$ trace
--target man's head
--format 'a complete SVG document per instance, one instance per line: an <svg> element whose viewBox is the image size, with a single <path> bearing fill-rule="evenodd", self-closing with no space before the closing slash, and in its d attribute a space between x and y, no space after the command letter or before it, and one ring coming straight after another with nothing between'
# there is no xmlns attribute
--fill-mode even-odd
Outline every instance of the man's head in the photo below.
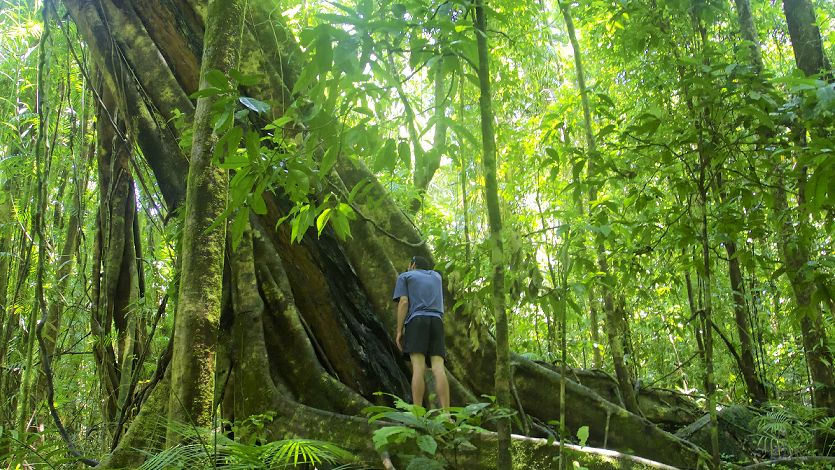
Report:
<svg viewBox="0 0 835 470"><path fill-rule="evenodd" d="M429 260L421 256L417 255L412 257L409 269L416 269L431 270L433 266Z"/></svg>

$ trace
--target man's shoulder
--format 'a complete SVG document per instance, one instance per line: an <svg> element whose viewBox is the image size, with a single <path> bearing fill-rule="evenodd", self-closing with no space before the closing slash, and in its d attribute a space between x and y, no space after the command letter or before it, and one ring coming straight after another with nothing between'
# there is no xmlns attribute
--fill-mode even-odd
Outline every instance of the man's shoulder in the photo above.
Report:
<svg viewBox="0 0 835 470"><path fill-rule="evenodd" d="M441 280L441 276L439 272L432 270L421 270L412 270L404 272L399 274L398 279L402 279L406 280L411 279L424 279L427 277Z"/></svg>

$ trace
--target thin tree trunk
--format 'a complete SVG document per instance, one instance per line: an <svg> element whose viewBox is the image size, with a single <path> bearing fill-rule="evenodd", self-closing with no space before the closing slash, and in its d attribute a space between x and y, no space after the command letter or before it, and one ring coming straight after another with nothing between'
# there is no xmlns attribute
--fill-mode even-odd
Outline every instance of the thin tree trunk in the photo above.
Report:
<svg viewBox="0 0 835 470"><path fill-rule="evenodd" d="M14 226L11 221L13 216L12 210L13 204L13 197L11 189L12 181L8 178L3 184L0 193L0 253L4 254L0 259L0 364L5 364L4 360L7 343L13 327L13 313L9 307L8 300L9 277L12 258L9 254L13 251L12 245L14 240ZM0 394L5 394L4 390L0 387ZM6 373L0 372L0 378Z"/></svg>
<svg viewBox="0 0 835 470"><path fill-rule="evenodd" d="M758 376L756 363L754 359L753 346L750 330L749 319L750 317L744 296L745 286L736 250L736 243L732 240L724 243L725 248L728 255L728 265L731 288L733 293L735 321L740 342L740 367L747 389L749 397L754 404L761 404L768 400L765 388Z"/></svg>
<svg viewBox="0 0 835 470"><path fill-rule="evenodd" d="M505 293L504 256L502 237L502 223L498 193L497 174L497 161L490 80L489 55L484 0L475 0L475 31L478 53L478 72L480 91L481 128L483 151L483 164L485 180L485 196L487 205L490 236L492 274L491 278L492 292L492 303L496 326L496 359L495 388L498 405L512 410L511 395L510 391L512 378L509 353L508 328ZM498 421L498 452L497 469L502 470L510 470L512 466L510 439L511 424L509 418L504 418Z"/></svg>
<svg viewBox="0 0 835 470"><path fill-rule="evenodd" d="M597 302L589 301L589 325L593 347L593 359L592 368L599 369L603 367L603 361L600 342L598 324L599 323L598 316ZM593 294L589 296L590 301L593 299ZM589 290L593 292L593 287Z"/></svg>
<svg viewBox="0 0 835 470"><path fill-rule="evenodd" d="M803 221L798 225L793 218L787 202L784 178L778 178L775 200L775 211L783 216L778 228L778 235L784 265L793 290L799 316L805 354L811 376L811 387L814 406L826 409L829 416L835 416L835 376L832 369L833 354L829 348L819 303L811 300L816 287L809 265L811 259L809 247L810 243L804 232L809 229Z"/></svg>
<svg viewBox="0 0 835 470"><path fill-rule="evenodd" d="M469 212L468 183L467 170L469 166L469 160L464 158L463 154L459 154L458 160L459 164L459 182L461 189L461 198L464 228L465 256L466 266L469 268L472 259L471 250ZM464 122L465 102L464 86L465 80L459 79L458 87L459 99L458 120L463 123Z"/></svg>
<svg viewBox="0 0 835 470"><path fill-rule="evenodd" d="M625 407L633 413L640 414L639 408L633 384L634 380L625 362L624 347L622 340L628 337L627 329L629 324L620 320L615 304L612 282L612 278L606 253L604 236L599 233L595 235L598 266L604 280L600 285L600 290L603 297L603 306L606 318L605 327L616 374L620 390L623 397ZM591 111L585 81L581 50L576 35L569 4L564 1L558 1L564 19L574 55L575 68L583 109L585 138L587 146L588 172L590 181L589 196L590 202L597 200L597 186L594 181L597 176L596 162L597 150L592 127ZM603 214L599 214L595 218L598 225L602 225L605 221Z"/></svg>
<svg viewBox="0 0 835 470"><path fill-rule="evenodd" d="M37 139L35 143L36 195L35 193L31 235L38 245L38 260L36 268L35 291L34 300L27 323L25 341L25 366L18 397L17 430L20 437L24 436L28 428L28 416L31 411L31 390L34 380L34 353L36 320L41 313L46 314L46 305L44 305L44 274L48 241L45 236L44 215L46 209L47 187L49 176L49 158L47 140L47 134L49 130L49 116L44 100L46 96L46 76L48 72L48 47L51 47L51 32L46 4L42 8L42 17L44 24L44 30L39 43L39 59L38 63L36 109L38 117Z"/></svg>
<svg viewBox="0 0 835 470"><path fill-rule="evenodd" d="M756 361L752 352L750 329L756 327L757 321L750 321L757 318L755 307L751 311L745 307L743 290L744 284L736 255L736 244L731 242L725 246L729 257L729 273L731 280L731 286L734 292L735 314L742 352L743 372L748 387L749 395L755 402L768 399L768 395L762 376L756 375ZM742 37L748 42L752 65L755 73L759 75L763 70L763 65L759 39L749 0L735 0ZM762 351L761 334L757 342L760 351ZM753 380L750 376L750 369L753 369L754 374ZM756 304L755 295L752 304Z"/></svg>
<svg viewBox="0 0 835 470"><path fill-rule="evenodd" d="M182 263L177 314L175 322L169 414L169 420L201 426L211 427L214 418L216 345L222 304L221 299L226 230L224 222L210 230L211 224L224 215L228 192L228 176L226 171L212 164L212 155L218 135L214 133L211 108L218 97L199 97L195 114L193 143L186 191L185 218L182 245ZM209 3L201 72L201 89L208 87L207 74L213 70L228 71L238 67L239 52L236 41L243 19L243 2L235 0L213 0ZM166 442L173 444L179 440L179 436L169 430Z"/></svg>
<svg viewBox="0 0 835 470"><path fill-rule="evenodd" d="M431 181L440 164L441 159L445 151L447 130L446 109L446 84L444 70L444 57L442 54L433 66L431 72L433 79L434 113L435 123L432 150L421 154L419 160L416 155L414 178L414 185L419 194L411 202L411 212L416 213L422 206L424 197Z"/></svg>
<svg viewBox="0 0 835 470"><path fill-rule="evenodd" d="M751 10L750 0L734 0L738 15L741 35L748 43L748 49L751 57L751 61L757 74L761 72L763 67L759 41L756 27Z"/></svg>
<svg viewBox="0 0 835 470"><path fill-rule="evenodd" d="M123 140L126 133L123 121L116 112L116 118L111 118L111 112L116 109L116 96L106 87L102 93L102 101L99 106L97 123L99 184L99 202L93 271L93 306L90 326L94 337L94 355L102 387L102 406L106 427L115 422L119 412L127 401L137 364L134 363L134 347L136 339L136 316L140 314L134 306L138 296L138 281L134 240L134 221L137 215L134 188L130 165L129 143ZM116 332L116 347L110 335L115 326Z"/></svg>
<svg viewBox="0 0 835 470"><path fill-rule="evenodd" d="M804 189L806 174L805 168L799 170L797 184L797 211L790 210L787 199L785 175L781 164L777 161L775 168L778 179L775 194L775 211L782 220L778 229L782 260L792 287L799 316L804 348L810 375L814 406L825 409L829 417L835 417L835 375L832 368L833 354L830 349L824 325L820 302L814 301L813 296L816 289L813 273L810 268L812 245L810 234L813 230L808 219L803 217L805 204ZM783 4L797 66L807 75L826 74L827 79L833 79L829 62L823 50L821 37L815 18L814 6L807 0L784 0ZM832 438L825 433L816 433L817 444L820 452L830 453L835 451L831 443ZM796 144L805 143L807 131L798 125L793 131Z"/></svg>
<svg viewBox="0 0 835 470"><path fill-rule="evenodd" d="M718 436L718 423L716 403L713 350L712 307L712 286L710 252L708 233L708 206L706 182L708 159L700 151L700 174L699 178L701 211L701 241L703 269L700 273L700 282L704 296L704 308L700 311L703 318L704 349L705 377L705 385L707 398L706 405L711 420L710 437L713 468L720 468L720 456Z"/></svg>

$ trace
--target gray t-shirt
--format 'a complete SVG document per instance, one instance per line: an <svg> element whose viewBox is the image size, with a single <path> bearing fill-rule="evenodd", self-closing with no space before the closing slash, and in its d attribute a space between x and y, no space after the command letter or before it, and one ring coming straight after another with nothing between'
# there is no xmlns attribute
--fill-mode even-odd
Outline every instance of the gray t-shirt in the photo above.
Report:
<svg viewBox="0 0 835 470"><path fill-rule="evenodd" d="M401 296L406 296L409 301L409 312L404 324L408 324L411 319L416 316L432 316L442 318L444 310L443 301L442 281L441 276L438 272L431 270L415 269L403 273L398 276L393 295L393 301L399 301Z"/></svg>

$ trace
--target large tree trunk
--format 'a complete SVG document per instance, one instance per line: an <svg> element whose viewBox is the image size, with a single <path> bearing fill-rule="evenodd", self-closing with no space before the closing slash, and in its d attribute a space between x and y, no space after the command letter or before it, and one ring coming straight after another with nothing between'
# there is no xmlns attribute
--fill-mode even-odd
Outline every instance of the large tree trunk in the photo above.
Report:
<svg viewBox="0 0 835 470"><path fill-rule="evenodd" d="M224 220L228 193L228 173L211 162L220 131L225 132L229 128L216 129L214 106L221 100L219 95L199 97L195 111L193 140L186 191L183 237L181 243L181 274L178 299L178 309L175 319L169 411L169 420L212 428L215 418L215 367L222 302L226 225ZM238 1L210 0L201 66L200 89L211 87L207 75L213 71L227 72L238 67L240 50L236 47L235 40L243 22L243 6ZM167 441L170 445L175 443L182 437L169 430ZM242 302L238 294L236 304Z"/></svg>
<svg viewBox="0 0 835 470"><path fill-rule="evenodd" d="M370 182L367 191L352 204L364 215L351 221L352 238L340 242L329 228L319 238L307 237L293 244L287 224L272 229L290 206L283 197L265 193L268 214L250 217L250 224L237 251L226 250L216 364L217 397L225 418L243 419L249 414L270 411L278 414L269 430L273 439L293 435L332 440L363 455L375 456L368 436L373 429L359 414L379 390L404 396L408 387L406 366L397 353L391 334L395 327L389 300L391 283L411 254L429 254L416 230L371 173L358 162L340 158L329 178L334 187L346 192L362 180ZM104 73L107 87L124 90L116 106L133 117L134 135L156 177L169 212L180 206L186 193L185 158L177 147L178 130L169 124L177 109L191 115L195 107L186 96L195 90L205 9L200 2L169 0L153 6L145 0L131 2L68 0L64 1L89 46L92 58ZM581 386L565 380L569 427L591 426L590 443L624 449L683 468L696 468L704 453ZM281 116L292 98L289 93L302 66L299 47L267 1L249 2L247 24L243 31L241 72L260 74L265 80L245 92L272 104L272 117ZM484 329L475 325L473 313L461 310L446 317L454 405L482 394L495 395L496 345ZM518 356L512 356L518 375L514 383L524 412L545 421L557 418L561 376ZM154 388L112 458L122 466L142 458L133 448L150 447L161 431L151 417L171 413L173 377L164 379ZM128 82L118 88L120 72L130 70ZM469 338L473 330L481 337L476 351ZM480 462L478 468L488 468L496 463ZM537 443L547 453L554 449Z"/></svg>
<svg viewBox="0 0 835 470"><path fill-rule="evenodd" d="M820 30L817 25L813 2L809 0L783 0L783 6L788 26L797 67L807 75L815 75L821 73L828 73L831 78L832 73L828 59L825 54Z"/></svg>

